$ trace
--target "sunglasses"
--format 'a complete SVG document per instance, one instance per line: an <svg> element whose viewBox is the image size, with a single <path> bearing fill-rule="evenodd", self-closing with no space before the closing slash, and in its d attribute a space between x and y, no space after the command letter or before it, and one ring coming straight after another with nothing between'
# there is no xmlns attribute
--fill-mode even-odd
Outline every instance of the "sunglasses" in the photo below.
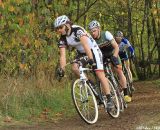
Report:
<svg viewBox="0 0 160 130"><path fill-rule="evenodd" d="M56 27L55 30L58 30L63 28L65 26L63 25Z"/></svg>

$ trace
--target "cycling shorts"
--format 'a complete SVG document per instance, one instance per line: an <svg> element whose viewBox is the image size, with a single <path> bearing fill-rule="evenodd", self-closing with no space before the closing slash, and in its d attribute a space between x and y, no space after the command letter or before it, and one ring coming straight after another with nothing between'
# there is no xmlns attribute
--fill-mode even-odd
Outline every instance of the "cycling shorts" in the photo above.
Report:
<svg viewBox="0 0 160 130"><path fill-rule="evenodd" d="M96 64L96 66L94 68L95 71L99 71L104 70L103 65L103 57L101 52L98 46L96 49L91 49L91 50L93 57L94 61ZM75 58L79 58L87 55L84 53L78 53ZM87 65L86 64L85 61L82 62L83 66Z"/></svg>
<svg viewBox="0 0 160 130"><path fill-rule="evenodd" d="M124 60L128 60L129 59L127 53L125 52L120 52L119 54L120 58Z"/></svg>

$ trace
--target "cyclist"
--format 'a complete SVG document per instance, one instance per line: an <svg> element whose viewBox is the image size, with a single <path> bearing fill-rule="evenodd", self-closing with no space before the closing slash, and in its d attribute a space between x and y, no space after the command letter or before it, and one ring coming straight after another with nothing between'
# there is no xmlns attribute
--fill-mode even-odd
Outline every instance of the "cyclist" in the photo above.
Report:
<svg viewBox="0 0 160 130"><path fill-rule="evenodd" d="M132 74L130 68L130 64L128 54L127 53L129 49L131 57L132 58L134 58L135 57L134 52L134 50L129 41L125 38L124 37L122 32L121 31L117 31L117 33L115 35L115 39L118 44L119 48L119 55L121 59L124 59L124 63L126 64L126 67L129 73L129 77L131 81L133 81ZM134 87L132 86L133 91L134 89Z"/></svg>
<svg viewBox="0 0 160 130"><path fill-rule="evenodd" d="M66 15L62 15L62 16L57 17L54 22L54 27L57 33L60 34L60 38L58 44L58 45L60 52L60 67L59 76L63 77L64 75L65 68L66 62L66 48L70 46L75 48L79 53L79 55L83 55L83 54L87 55L89 59L88 62L91 65L93 65L95 72L101 83L105 94L106 94L107 100L107 111L109 108L109 110L114 107L110 92L109 85L107 78L106 79L105 74L103 69L103 65L102 54L97 44L93 38L87 33L85 29L80 26L76 25L73 25L70 20ZM74 63L72 66L73 71L78 75L79 75L78 66L78 64Z"/></svg>
<svg viewBox="0 0 160 130"><path fill-rule="evenodd" d="M127 84L126 83L126 79L123 73L122 68L121 62L118 54L119 53L119 49L117 44L112 34L108 31L101 31L100 24L98 21L94 20L90 22L88 28L89 26L89 29L93 38L95 39L99 46L102 52L104 59L103 57L104 62L106 58L110 58L114 63L117 66L114 66L114 69L118 76L120 80L120 83L123 89L124 93L124 98L126 102L131 102L131 98L128 94Z"/></svg>

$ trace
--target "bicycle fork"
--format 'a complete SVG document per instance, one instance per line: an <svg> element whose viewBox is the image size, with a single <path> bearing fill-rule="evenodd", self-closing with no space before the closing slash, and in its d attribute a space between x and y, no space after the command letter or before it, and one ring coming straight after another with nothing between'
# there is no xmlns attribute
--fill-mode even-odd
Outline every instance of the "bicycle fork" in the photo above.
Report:
<svg viewBox="0 0 160 130"><path fill-rule="evenodd" d="M97 100L98 99L100 102L101 104L104 100L100 91L101 91L99 87L98 90L99 88L99 93L93 88L97 87L94 85L94 86L90 83L85 75L84 70L86 69L82 68L81 64L79 67L80 72L79 70L80 74L80 78L82 81L83 82L87 83L91 89L94 94Z"/></svg>

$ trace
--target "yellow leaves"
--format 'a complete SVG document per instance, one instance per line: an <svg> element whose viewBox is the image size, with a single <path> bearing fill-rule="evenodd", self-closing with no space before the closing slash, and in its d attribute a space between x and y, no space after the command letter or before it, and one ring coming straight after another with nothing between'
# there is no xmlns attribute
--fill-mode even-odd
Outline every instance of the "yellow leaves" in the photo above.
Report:
<svg viewBox="0 0 160 130"><path fill-rule="evenodd" d="M58 17L59 15L58 11L57 13L56 11L55 16Z"/></svg>
<svg viewBox="0 0 160 130"><path fill-rule="evenodd" d="M46 29L45 34L48 38L52 38L52 34L50 30L51 29Z"/></svg>
<svg viewBox="0 0 160 130"><path fill-rule="evenodd" d="M122 12L121 11L121 15L124 15L126 13Z"/></svg>
<svg viewBox="0 0 160 130"><path fill-rule="evenodd" d="M12 44L14 45L18 43L15 41L17 41L13 36L12 38Z"/></svg>
<svg viewBox="0 0 160 130"><path fill-rule="evenodd" d="M12 6L9 6L9 10L10 12L14 12L15 10L16 9Z"/></svg>
<svg viewBox="0 0 160 130"><path fill-rule="evenodd" d="M158 0L153 0L154 3L155 1L155 3L160 1Z"/></svg>
<svg viewBox="0 0 160 130"><path fill-rule="evenodd" d="M102 15L99 11L99 16L101 19Z"/></svg>
<svg viewBox="0 0 160 130"><path fill-rule="evenodd" d="M35 14L34 13L30 13L28 14L29 20L29 24L32 25L33 25L34 21Z"/></svg>
<svg viewBox="0 0 160 130"><path fill-rule="evenodd" d="M151 10L153 14L153 15L157 15L158 11L158 9L153 9Z"/></svg>
<svg viewBox="0 0 160 130"><path fill-rule="evenodd" d="M157 17L155 20L157 24L160 22L160 19Z"/></svg>
<svg viewBox="0 0 160 130"><path fill-rule="evenodd" d="M41 45L41 44L40 40L35 40L34 44L36 48L40 47Z"/></svg>
<svg viewBox="0 0 160 130"><path fill-rule="evenodd" d="M4 2L3 4L2 0L0 0L0 5L4 10Z"/></svg>
<svg viewBox="0 0 160 130"><path fill-rule="evenodd" d="M68 1L69 0L63 0L63 4L66 5L67 5Z"/></svg>
<svg viewBox="0 0 160 130"><path fill-rule="evenodd" d="M15 0L15 3L20 4L21 4L25 1L21 0Z"/></svg>
<svg viewBox="0 0 160 130"><path fill-rule="evenodd" d="M52 8L52 5L47 5L48 8Z"/></svg>

